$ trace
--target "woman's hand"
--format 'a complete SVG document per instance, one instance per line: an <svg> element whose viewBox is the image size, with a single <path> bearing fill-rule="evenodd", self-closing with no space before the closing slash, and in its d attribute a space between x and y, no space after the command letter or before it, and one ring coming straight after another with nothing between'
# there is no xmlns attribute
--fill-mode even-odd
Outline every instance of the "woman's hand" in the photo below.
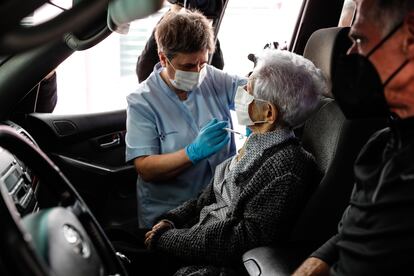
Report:
<svg viewBox="0 0 414 276"><path fill-rule="evenodd" d="M170 222L166 220L163 220L161 221L152 227L152 229L145 234L145 239L144 243L147 248L151 250L151 246L152 240L155 234L160 231L164 232L170 229L174 228L174 227L171 222Z"/></svg>

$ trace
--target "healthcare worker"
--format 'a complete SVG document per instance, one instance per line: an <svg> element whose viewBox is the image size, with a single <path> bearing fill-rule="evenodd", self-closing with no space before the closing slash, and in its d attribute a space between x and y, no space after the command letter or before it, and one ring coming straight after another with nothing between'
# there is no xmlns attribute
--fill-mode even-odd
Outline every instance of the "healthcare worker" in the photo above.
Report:
<svg viewBox="0 0 414 276"><path fill-rule="evenodd" d="M150 228L158 216L178 206L185 201L196 196L211 180L215 167L230 156L235 154L234 138L222 128L232 128L230 109L234 104L234 99L238 86L243 85L248 81L244 78L227 74L207 64L209 55L214 52L214 34L208 20L199 12L182 9L178 12L168 12L157 25L155 34L160 62L156 64L153 71L145 81L139 84L138 90L128 96L126 147L126 160L133 162L138 173L137 185L138 205L138 218L140 228Z"/></svg>

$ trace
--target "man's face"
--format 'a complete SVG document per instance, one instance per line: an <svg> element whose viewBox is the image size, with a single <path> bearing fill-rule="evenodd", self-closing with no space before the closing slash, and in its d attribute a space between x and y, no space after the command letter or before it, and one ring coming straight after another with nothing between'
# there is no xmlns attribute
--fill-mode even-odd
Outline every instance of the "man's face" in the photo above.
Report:
<svg viewBox="0 0 414 276"><path fill-rule="evenodd" d="M383 31L385 26L380 21L369 13L375 4L375 0L356 0L357 4L357 10L356 19L351 29L350 34L353 44L349 50L349 53L358 53L365 56L388 34ZM372 54L369 58L377 70L383 83L388 79L409 56L407 52L407 40L410 35L407 24L405 23ZM404 118L414 116L414 64L411 62L401 70L386 86L384 90L386 99L391 111L395 112L399 117Z"/></svg>

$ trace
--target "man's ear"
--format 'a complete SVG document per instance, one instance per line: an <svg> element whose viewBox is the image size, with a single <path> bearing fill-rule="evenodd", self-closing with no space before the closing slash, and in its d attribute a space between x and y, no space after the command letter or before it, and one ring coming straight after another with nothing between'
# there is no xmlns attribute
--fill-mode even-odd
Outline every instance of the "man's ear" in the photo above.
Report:
<svg viewBox="0 0 414 276"><path fill-rule="evenodd" d="M167 61L167 59L164 53L162 52L158 52L158 56L161 64L163 67L166 67Z"/></svg>
<svg viewBox="0 0 414 276"><path fill-rule="evenodd" d="M407 25L406 31L407 29L407 35L404 42L405 44L405 48L407 55L408 59L414 59L414 11L407 13L407 15L405 21L406 27Z"/></svg>

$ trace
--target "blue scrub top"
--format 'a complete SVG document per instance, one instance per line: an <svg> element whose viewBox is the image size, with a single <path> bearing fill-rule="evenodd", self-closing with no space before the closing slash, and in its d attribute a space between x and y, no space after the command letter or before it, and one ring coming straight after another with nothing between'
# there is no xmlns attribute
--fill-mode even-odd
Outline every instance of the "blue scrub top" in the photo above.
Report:
<svg viewBox="0 0 414 276"><path fill-rule="evenodd" d="M212 66L206 65L207 73L204 80L197 89L189 92L187 100L181 101L174 91L170 89L160 76L163 67L158 63L147 80L141 83L136 91L128 95L126 147L126 162L141 156L170 153L184 148L194 140L202 127L212 119L227 120L232 128L230 108L234 106L234 97L238 86L246 84L247 80L244 78L228 74ZM158 216L178 206L189 199L196 197L201 190L210 182L216 166L229 157L235 154L234 136L231 142L220 151L187 169L174 179L161 182L147 182L138 176L137 183L138 207L138 220L141 228L148 228L152 226Z"/></svg>

